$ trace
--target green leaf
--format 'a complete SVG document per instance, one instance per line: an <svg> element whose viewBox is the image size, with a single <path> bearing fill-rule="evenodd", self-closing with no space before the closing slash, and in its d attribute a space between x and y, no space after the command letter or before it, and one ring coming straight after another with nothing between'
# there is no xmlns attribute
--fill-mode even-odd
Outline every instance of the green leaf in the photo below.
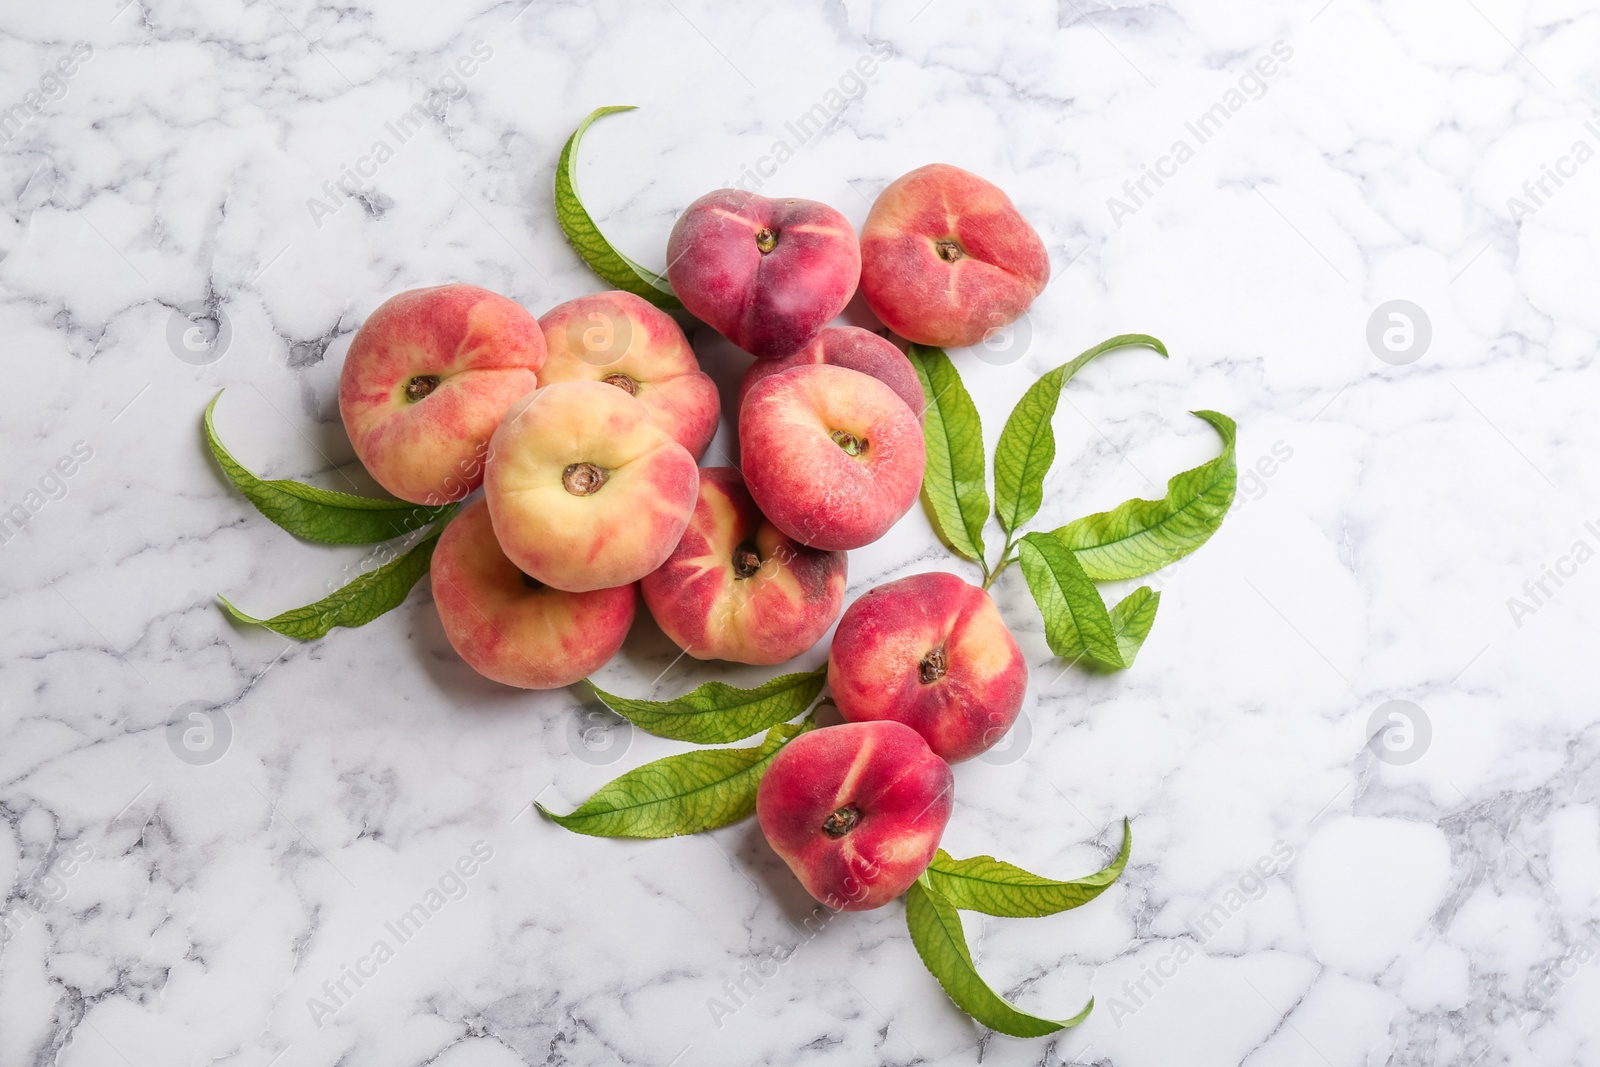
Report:
<svg viewBox="0 0 1600 1067"><path fill-rule="evenodd" d="M682 308L666 278L640 265L619 251L605 238L580 200L576 188L576 151L582 136L597 119L608 114L633 110L635 106L609 106L596 109L583 120L566 143L559 158L555 181L555 207L560 226L575 250L600 277L617 288L633 293L664 309Z"/></svg>
<svg viewBox="0 0 1600 1067"><path fill-rule="evenodd" d="M931 886L926 872L909 890L906 897L907 921L913 943L920 957L955 1004L981 1024L1001 1033L1023 1038L1044 1036L1082 1022L1093 1009L1093 998L1077 1015L1065 1020L1045 1019L1022 1011L995 992L976 971L956 907Z"/></svg>
<svg viewBox="0 0 1600 1067"><path fill-rule="evenodd" d="M397 500L381 500L326 490L290 480L263 480L240 464L220 441L214 426L214 407L222 394L220 390L204 410L203 425L209 448L231 483L269 519L295 536L328 544L364 544L384 541L420 529L436 519L450 505L424 506Z"/></svg>
<svg viewBox="0 0 1600 1067"><path fill-rule="evenodd" d="M1124 839L1120 851L1110 864L1096 873L1071 881L1053 881L986 855L957 861L940 849L924 875L928 884L955 907L1001 917L1041 917L1081 906L1099 895L1118 878L1125 868L1131 848L1131 825L1124 819Z"/></svg>
<svg viewBox="0 0 1600 1067"><path fill-rule="evenodd" d="M576 833L608 837L663 838L718 828L743 818L754 811L759 780L784 743L816 726L810 717L800 723L773 726L760 745L737 748L703 749L665 757L625 773L605 785L569 815L558 815L535 803L536 807L554 822Z"/></svg>
<svg viewBox="0 0 1600 1067"><path fill-rule="evenodd" d="M795 717L810 708L825 683L828 669L824 666L814 671L781 675L753 689L738 689L720 682L707 682L685 695L665 702L620 697L604 691L590 683L599 699L610 709L646 731L667 738L697 744L722 744L742 739Z"/></svg>
<svg viewBox="0 0 1600 1067"><path fill-rule="evenodd" d="M320 638L336 626L357 627L367 623L401 604L414 585L428 570L436 543L456 506L450 505L451 511L443 516L426 536L396 558L369 572L362 574L322 600L263 619L248 615L222 596L218 598L229 613L242 622L263 626L290 638L305 640Z"/></svg>
<svg viewBox="0 0 1600 1067"><path fill-rule="evenodd" d="M1118 668L1127 666L1118 644L1116 632L1100 594L1077 561L1072 551L1051 534L1028 533L1019 542L1019 558L1028 586L1044 618L1047 643L1055 655L1075 659L1085 655L1107 666Z"/></svg>
<svg viewBox="0 0 1600 1067"><path fill-rule="evenodd" d="M1170 478L1164 500L1129 499L1112 510L1083 517L1052 532L1075 553L1086 574L1099 581L1141 577L1179 560L1206 542L1219 527L1234 498L1237 478L1235 453L1236 425L1232 419L1213 410L1191 412L1211 425L1223 439L1223 451L1215 459Z"/></svg>
<svg viewBox="0 0 1600 1067"><path fill-rule="evenodd" d="M1140 334L1126 334L1113 337L1089 349L1071 361L1051 371L1030 387L1010 414L999 439L995 457L996 516L1007 533L1012 533L1037 513L1043 499L1043 483L1055 456L1055 441L1052 424L1062 389L1083 366L1104 352L1123 347L1138 345L1153 348L1165 358L1168 354L1162 342L1152 336Z"/></svg>
<svg viewBox="0 0 1600 1067"><path fill-rule="evenodd" d="M1131 667L1153 623L1160 600L1160 594L1147 586L1136 589L1111 609L1110 616L1118 647L1124 665Z"/></svg>
<svg viewBox="0 0 1600 1067"><path fill-rule="evenodd" d="M937 531L952 550L965 557L984 565L983 529L989 512L982 430L978 412L954 365L942 349L912 344L907 353L922 384L927 403L923 422L926 456L922 495Z"/></svg>

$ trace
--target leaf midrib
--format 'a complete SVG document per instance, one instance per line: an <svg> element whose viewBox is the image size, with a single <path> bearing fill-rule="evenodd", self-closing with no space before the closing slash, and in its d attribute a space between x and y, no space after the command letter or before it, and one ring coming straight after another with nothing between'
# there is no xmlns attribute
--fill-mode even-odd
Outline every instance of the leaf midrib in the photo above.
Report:
<svg viewBox="0 0 1600 1067"><path fill-rule="evenodd" d="M943 407L939 401L945 391L941 391L935 399L933 407L937 412L940 434L943 440L947 459L946 467L950 478L950 488L957 512L962 518L963 529L970 543L973 539L971 529L967 522L967 516L962 506L961 494L958 487L959 482L955 468L956 464L955 459L958 453L951 435L951 422L946 416Z"/></svg>
<svg viewBox="0 0 1600 1067"><path fill-rule="evenodd" d="M1044 431L1049 430L1053 444L1053 428L1051 424L1056 408L1059 404L1060 391L1065 388L1065 381L1060 381L1057 386L1056 405L1052 406L1049 416L1037 419L1028 440L1026 451L1017 469L1021 472L1026 472L1031 464L1038 443L1045 435ZM1007 529L1014 530L1018 523L1017 515L1022 504L1023 478L1019 472L1013 491L1009 494L1011 498L1011 506L1007 509L1008 513L1003 520ZM996 496L1000 495L998 460L997 454L996 487ZM1051 374L1058 374L1065 368L1058 368ZM1043 483L1041 479L1040 489L1042 502Z"/></svg>
<svg viewBox="0 0 1600 1067"><path fill-rule="evenodd" d="M999 881L970 874L953 872L946 868L936 866L932 868L943 878L986 886L1015 889L1065 889L1085 886L1083 880L1069 881L1065 882L1046 878L1026 872L1036 881Z"/></svg>
<svg viewBox="0 0 1600 1067"><path fill-rule="evenodd" d="M1153 506L1167 505L1168 513L1158 521L1124 536L1090 545L1070 548L1075 553L1091 552L1120 545L1165 528L1167 524L1175 520L1202 502L1204 495L1222 482L1222 472L1227 468L1220 464L1217 468L1218 476L1205 485L1202 489L1182 505L1176 507L1165 497L1158 500L1141 499L1141 503ZM1113 512L1108 511L1100 513L1108 515Z"/></svg>
<svg viewBox="0 0 1600 1067"><path fill-rule="evenodd" d="M943 440L946 456L946 469L950 479L950 494L961 522L961 531L965 537L966 545L974 554L982 556L979 546L983 524L987 517L987 507L975 533L963 503L963 496L959 489L955 466L956 449L950 435L950 424L940 400L955 385L946 385L945 389L935 393L925 410L934 412L939 423L940 436ZM933 360L929 359L930 368L926 372L930 392L934 382L931 367ZM982 445L980 436L980 450Z"/></svg>
<svg viewBox="0 0 1600 1067"><path fill-rule="evenodd" d="M581 814L576 810L568 815L560 817L565 820L595 818L620 812L632 811L649 806L665 803L675 799L688 797L723 784L747 772L776 753L776 747L773 752L756 758L733 773L683 792L675 793L634 803ZM764 746L764 742L762 746L750 746L749 751L755 751ZM739 750L720 750L724 751L741 751Z"/></svg>
<svg viewBox="0 0 1600 1067"><path fill-rule="evenodd" d="M765 693L753 699L731 705L702 707L681 711L666 710L665 706L680 703L688 697L659 702L606 694L621 703L636 706L645 705L638 713L667 719L680 720L701 716L729 712L736 712L765 705L796 690L816 680L818 672L800 672L793 682ZM751 693L755 690L741 690L725 683L717 683L734 693Z"/></svg>

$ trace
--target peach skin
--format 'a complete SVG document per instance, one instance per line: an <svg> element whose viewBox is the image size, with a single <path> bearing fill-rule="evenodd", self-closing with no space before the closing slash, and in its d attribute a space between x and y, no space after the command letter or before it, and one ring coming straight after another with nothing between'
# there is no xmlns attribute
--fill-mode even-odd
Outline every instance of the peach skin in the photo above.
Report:
<svg viewBox="0 0 1600 1067"><path fill-rule="evenodd" d="M647 607L668 637L692 657L755 664L780 664L812 648L840 615L846 582L846 553L812 550L783 534L758 511L736 469L719 467L700 469L699 498L687 529L667 562L640 582Z"/></svg>
<svg viewBox="0 0 1600 1067"><path fill-rule="evenodd" d="M393 495L410 502L435 505L465 497L482 483L486 444L508 407L537 386L536 376L547 358L544 339L533 316L513 301L475 286L452 284L403 292L383 303L367 318L351 343L340 377L339 404L342 420L358 457L377 482Z"/></svg>
<svg viewBox="0 0 1600 1067"><path fill-rule="evenodd" d="M1018 716L1026 693L1027 671L1023 656L987 592L952 574L936 572L910 576L874 588L856 600L840 620L830 650L829 689L843 718L852 722L895 721L914 729L940 757L952 763L974 757L1000 741Z"/></svg>
<svg viewBox="0 0 1600 1067"><path fill-rule="evenodd" d="M747 370L741 382L740 401L764 378L798 366L824 364L839 366L865 373L885 383L901 398L919 419L924 413L925 399L919 379L908 358L892 342L868 330L851 326L831 326L824 329L812 342L795 354L781 359L755 361Z"/></svg>
<svg viewBox="0 0 1600 1067"><path fill-rule="evenodd" d="M669 281L685 308L744 350L760 358L781 358L803 348L848 304L858 285L861 263L857 235L848 220L835 209L813 201L794 199L774 200L736 189L720 189L698 199L679 217L670 235L667 253Z"/></svg>
<svg viewBox="0 0 1600 1067"><path fill-rule="evenodd" d="M574 684L601 668L620 648L634 619L636 594L633 585L575 593L544 586L528 577L506 556L495 537L486 501L479 499L450 522L437 543L430 569L433 595L447 638L462 658L480 674L503 684L529 689L552 689Z"/></svg>
<svg viewBox="0 0 1600 1067"><path fill-rule="evenodd" d="M945 347L966 347L979 343L989 330L1001 328L1018 318L1049 281L1050 267L1043 241L1001 190L980 177L950 165L932 164L913 171L892 182L872 205L862 231L862 291L871 310L895 333L915 343Z"/></svg>
<svg viewBox="0 0 1600 1067"><path fill-rule="evenodd" d="M672 317L636 295L621 290L585 295L556 306L538 320L549 355L538 377L541 385L567 381L602 381L635 396L654 419L697 460L703 455L717 428L721 401L714 381L702 371L686 338Z"/></svg>
<svg viewBox="0 0 1600 1067"><path fill-rule="evenodd" d="M839 366L807 365L784 371L756 383L741 406L739 428L743 473L752 498L776 527L804 545L831 550L858 548L881 537L917 500L925 466L924 440L918 419L890 387L873 377Z"/></svg>
<svg viewBox="0 0 1600 1067"><path fill-rule="evenodd" d="M951 812L954 780L949 765L932 753L916 732L898 723L887 721L830 726L796 736L777 753L758 786L757 817L768 842L814 898L834 911L860 911L880 907L905 892L931 862Z"/></svg>
<svg viewBox="0 0 1600 1067"><path fill-rule="evenodd" d="M641 402L622 390L601 382L575 381L550 384L522 399L507 414L491 439L484 486L495 533L510 560L538 582L575 593L632 584L664 563L685 530L697 500L698 474L693 457L651 418Z"/></svg>

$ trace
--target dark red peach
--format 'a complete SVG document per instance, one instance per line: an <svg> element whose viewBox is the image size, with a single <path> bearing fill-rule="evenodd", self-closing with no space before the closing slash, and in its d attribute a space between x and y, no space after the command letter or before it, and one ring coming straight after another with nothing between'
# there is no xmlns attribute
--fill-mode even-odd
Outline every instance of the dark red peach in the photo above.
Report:
<svg viewBox="0 0 1600 1067"><path fill-rule="evenodd" d="M936 754L953 763L975 756L999 742L1017 718L1027 690L1027 669L1024 657L987 592L952 574L937 572L910 576L874 588L857 599L842 616L831 645L828 687L843 717L852 722L895 721L914 729Z"/></svg>
<svg viewBox="0 0 1600 1067"><path fill-rule="evenodd" d="M760 358L781 358L802 349L846 306L857 288L861 263L857 235L847 219L835 209L813 201L794 199L775 200L735 189L719 189L691 203L673 227L667 250L669 282L686 308L744 350Z"/></svg>
<svg viewBox="0 0 1600 1067"><path fill-rule="evenodd" d="M756 664L780 664L812 648L840 615L846 582L846 553L821 551L799 544L776 528L760 513L734 467L701 468L698 501L688 527L669 559L640 582L646 604L666 635L693 657Z"/></svg>
<svg viewBox="0 0 1600 1067"><path fill-rule="evenodd" d="M802 734L787 743L773 760L758 786L757 815L766 839L813 897L834 911L860 911L880 907L904 893L931 862L951 812L954 780L949 765L932 753L914 730L888 721L830 726Z"/></svg>
<svg viewBox="0 0 1600 1067"><path fill-rule="evenodd" d="M741 406L739 428L742 470L752 498L776 527L804 545L831 550L858 548L880 538L917 500L925 465L924 443L920 421L890 387L875 378L840 366L808 365L784 371L756 383Z"/></svg>
<svg viewBox="0 0 1600 1067"><path fill-rule="evenodd" d="M843 367L867 374L885 383L903 400L916 416L921 417L925 407L925 396L918 377L908 358L892 342L868 330L851 326L831 326L826 328L807 346L791 356L773 360L757 360L748 368L741 383L740 402L764 378L798 366L825 364Z"/></svg>

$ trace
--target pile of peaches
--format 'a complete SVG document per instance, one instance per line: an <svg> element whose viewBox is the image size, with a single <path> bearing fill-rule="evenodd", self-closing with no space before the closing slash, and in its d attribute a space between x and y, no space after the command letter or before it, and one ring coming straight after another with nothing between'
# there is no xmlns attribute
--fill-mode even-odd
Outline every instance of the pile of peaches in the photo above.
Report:
<svg viewBox="0 0 1600 1067"><path fill-rule="evenodd" d="M504 684L537 690L571 685L599 670L623 645L640 598L663 632L691 657L751 664L779 664L807 652L838 622L827 667L831 697L846 723L797 735L775 758L761 783L757 812L770 841L816 898L840 909L874 908L905 892L932 859L950 810L950 766L994 745L1018 717L1026 687L1026 662L986 591L950 573L919 574L871 589L843 611L848 551L878 540L917 501L924 471L923 387L908 357L884 335L832 323L860 287L869 308L901 339L941 347L967 347L1017 318L1048 282L1044 243L1000 189L950 165L927 165L891 183L873 205L859 237L844 215L821 203L722 189L700 198L675 222L666 251L668 280L685 309L754 357L738 394L739 466L699 466L720 421L719 393L672 316L628 291L597 292L557 306L537 320L515 301L466 284L406 291L378 307L354 337L340 378L340 413L358 456L381 486L406 501L436 506L484 491L446 525L431 559L432 593L451 645L479 673Z"/></svg>

